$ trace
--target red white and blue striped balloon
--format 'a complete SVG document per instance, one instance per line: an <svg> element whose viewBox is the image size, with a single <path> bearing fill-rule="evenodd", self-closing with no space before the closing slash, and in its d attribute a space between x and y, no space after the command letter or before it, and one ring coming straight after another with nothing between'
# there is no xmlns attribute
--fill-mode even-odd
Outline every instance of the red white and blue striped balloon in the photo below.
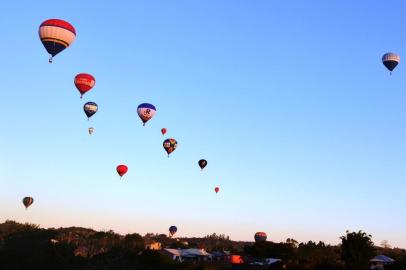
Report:
<svg viewBox="0 0 406 270"><path fill-rule="evenodd" d="M154 105L147 103L143 103L139 105L137 109L137 112L142 121L144 126L145 126L145 123L149 121L155 114L156 113L156 109Z"/></svg>
<svg viewBox="0 0 406 270"><path fill-rule="evenodd" d="M49 62L52 62L52 57L53 57L71 45L74 41L76 37L76 31L74 27L69 23L63 20L57 19L48 19L41 24L39 28L39 36L44 46L47 51L51 56Z"/></svg>

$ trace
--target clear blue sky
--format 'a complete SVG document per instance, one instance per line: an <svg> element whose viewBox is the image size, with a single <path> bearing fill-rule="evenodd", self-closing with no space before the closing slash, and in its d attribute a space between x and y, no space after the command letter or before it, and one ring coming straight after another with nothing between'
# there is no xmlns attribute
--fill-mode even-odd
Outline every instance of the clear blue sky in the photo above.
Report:
<svg viewBox="0 0 406 270"><path fill-rule="evenodd" d="M2 4L0 19L2 38L0 45L0 70L2 81L0 93L0 222L9 219L49 226L80 226L114 230L118 232L166 232L169 225L178 225L178 236L201 236L213 232L224 233L237 240L252 240L255 231L266 231L272 241L282 241L291 236L299 241L316 240L337 243L346 230L364 230L372 235L376 245L386 238L392 246L406 247L406 195L406 70L401 62L391 77L381 62L381 55L390 50L406 56L405 1L298 1L146 1L139 1L62 1L8 1ZM77 29L76 43L55 57L53 65L48 63L48 56L38 37L38 26L49 17L70 21ZM74 75L86 71L96 77L96 87L81 100L73 82ZM148 101L158 108L155 116L144 128L136 112L137 105ZM168 160L162 147L161 127L169 129L167 135L178 140L179 146ZM99 112L88 122L81 108L86 100L99 103ZM121 163L127 164L130 170L122 181L117 175L114 168ZM25 212L20 200L26 195L34 196L35 204ZM208 160L208 167L202 173L196 164L201 157ZM86 131L91 124L96 132L90 137ZM213 190L217 184L222 190L216 195Z"/></svg>

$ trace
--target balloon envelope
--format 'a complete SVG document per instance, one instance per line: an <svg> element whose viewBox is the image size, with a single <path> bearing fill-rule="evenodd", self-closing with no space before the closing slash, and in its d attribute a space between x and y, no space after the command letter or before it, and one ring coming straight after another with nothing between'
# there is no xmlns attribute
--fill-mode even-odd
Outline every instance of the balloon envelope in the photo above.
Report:
<svg viewBox="0 0 406 270"><path fill-rule="evenodd" d="M161 131L162 135L165 135L167 131L167 129L166 128L162 128Z"/></svg>
<svg viewBox="0 0 406 270"><path fill-rule="evenodd" d="M177 231L177 227L175 226L170 226L169 228L169 232L172 237Z"/></svg>
<svg viewBox="0 0 406 270"><path fill-rule="evenodd" d="M39 36L41 41L43 45L47 51L51 56L49 61L52 62L52 57L53 57L71 45L74 41L76 37L76 31L74 27L69 23L63 20L57 19L48 19L41 24L39 28Z"/></svg>
<svg viewBox="0 0 406 270"><path fill-rule="evenodd" d="M119 174L120 178L121 177L125 174L127 173L128 169L129 168L125 165L118 165L116 169L118 174Z"/></svg>
<svg viewBox="0 0 406 270"><path fill-rule="evenodd" d="M98 105L96 103L92 102L87 102L84 106L83 108L85 113L87 116L89 118L94 115L97 111L98 109Z"/></svg>
<svg viewBox="0 0 406 270"><path fill-rule="evenodd" d="M207 160L203 159L201 159L201 161L200 159L198 163L200 167L202 170L207 166Z"/></svg>
<svg viewBox="0 0 406 270"><path fill-rule="evenodd" d="M92 75L85 73L81 73L75 76L74 83L79 92L80 92L81 96L82 97L85 93L89 91L94 87L95 83L95 79Z"/></svg>
<svg viewBox="0 0 406 270"><path fill-rule="evenodd" d="M147 103L143 103L139 105L137 109L137 112L143 123L145 126L145 123L149 121L155 114L156 113L156 109L154 105Z"/></svg>
<svg viewBox="0 0 406 270"><path fill-rule="evenodd" d="M32 197L24 197L22 201L26 209L31 205L33 204L34 200Z"/></svg>
<svg viewBox="0 0 406 270"><path fill-rule="evenodd" d="M389 52L389 53L384 54L382 58L382 61L386 68L391 72L392 72L399 63L400 61L400 56L394 53Z"/></svg>
<svg viewBox="0 0 406 270"><path fill-rule="evenodd" d="M254 236L255 242L262 242L266 241L267 237L267 234L264 232L257 232Z"/></svg>
<svg viewBox="0 0 406 270"><path fill-rule="evenodd" d="M220 189L219 187L215 187L214 191L217 193L221 190Z"/></svg>
<svg viewBox="0 0 406 270"><path fill-rule="evenodd" d="M168 156L176 149L177 145L177 141L174 139L172 138L168 138L170 139L166 139L163 143L163 146L168 155Z"/></svg>

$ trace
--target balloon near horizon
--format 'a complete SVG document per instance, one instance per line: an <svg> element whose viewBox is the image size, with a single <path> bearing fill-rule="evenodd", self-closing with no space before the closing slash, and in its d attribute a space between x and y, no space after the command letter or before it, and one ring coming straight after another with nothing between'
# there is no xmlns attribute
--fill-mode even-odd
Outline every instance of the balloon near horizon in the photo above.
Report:
<svg viewBox="0 0 406 270"><path fill-rule="evenodd" d="M256 234L255 232L254 238L255 242L265 242L267 239L267 234L264 232L257 232Z"/></svg>
<svg viewBox="0 0 406 270"><path fill-rule="evenodd" d="M24 206L25 206L26 211L27 209L27 208L33 204L34 200L32 197L24 197L22 201Z"/></svg>

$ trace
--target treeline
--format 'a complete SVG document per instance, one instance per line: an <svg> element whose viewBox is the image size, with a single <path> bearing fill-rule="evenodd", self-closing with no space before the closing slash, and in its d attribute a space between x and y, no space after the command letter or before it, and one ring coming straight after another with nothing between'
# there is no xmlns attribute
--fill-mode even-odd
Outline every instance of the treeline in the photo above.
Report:
<svg viewBox="0 0 406 270"><path fill-rule="evenodd" d="M163 247L176 248L204 248L208 251L218 251L229 250L233 254L240 254L246 263L257 262L267 258L279 258L283 261L270 266L254 266L247 264L240 266L240 269L331 270L366 270L369 265L369 260L377 254L384 254L395 259L396 263L384 269L391 270L406 269L406 250L393 248L386 246L382 248L375 247L369 235L361 231L357 232L347 232L341 239L341 244L337 246L326 245L322 242L315 242L299 243L293 239L288 239L283 243L265 242L256 243L231 241L228 236L214 234L201 238L190 238L172 239L163 234L148 234L143 237L138 234L119 235L112 231L102 232L77 227L56 229L42 229L35 225L8 221L0 225L0 270L29 269L55 269L100 270L121 269L125 270L140 269L200 269L213 270L230 269L232 265L224 262L188 263L175 263L170 257L166 256L160 251L146 250L148 243L157 242L161 243Z"/></svg>

